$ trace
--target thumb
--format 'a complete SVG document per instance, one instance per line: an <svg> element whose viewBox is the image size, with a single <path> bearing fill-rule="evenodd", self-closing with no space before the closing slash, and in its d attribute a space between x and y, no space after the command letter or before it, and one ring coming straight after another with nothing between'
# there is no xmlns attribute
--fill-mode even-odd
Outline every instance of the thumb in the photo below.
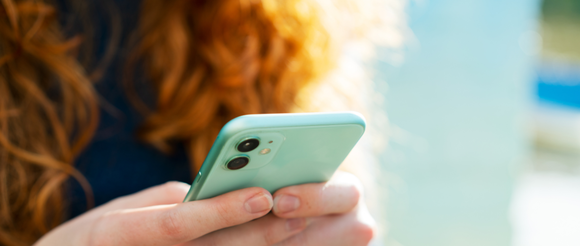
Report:
<svg viewBox="0 0 580 246"><path fill-rule="evenodd" d="M172 245L192 240L213 231L241 224L260 217L268 213L272 207L273 203L271 194L264 189L255 187L235 191L210 199L177 204L169 205L160 205L141 208L119 210L112 212L106 213L95 222L93 229L89 236L89 241L96 245Z"/></svg>

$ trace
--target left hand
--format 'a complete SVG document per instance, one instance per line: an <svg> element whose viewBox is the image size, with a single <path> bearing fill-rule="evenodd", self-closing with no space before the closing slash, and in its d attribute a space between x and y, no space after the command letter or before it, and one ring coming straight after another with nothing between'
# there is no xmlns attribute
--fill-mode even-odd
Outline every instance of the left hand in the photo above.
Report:
<svg viewBox="0 0 580 246"><path fill-rule="evenodd" d="M374 234L374 222L362 200L362 186L359 180L353 175L339 170L330 181L323 183L307 184L288 187L281 189L274 193L274 202L273 213L259 219L240 225L216 231L190 242L194 245L280 245L288 246L293 245L350 245L368 245Z"/></svg>

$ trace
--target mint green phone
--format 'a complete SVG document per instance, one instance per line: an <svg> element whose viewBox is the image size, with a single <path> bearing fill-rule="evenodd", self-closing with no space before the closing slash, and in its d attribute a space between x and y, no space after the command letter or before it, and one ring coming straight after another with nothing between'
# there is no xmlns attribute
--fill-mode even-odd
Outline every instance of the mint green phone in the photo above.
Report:
<svg viewBox="0 0 580 246"><path fill-rule="evenodd" d="M360 114L353 112L336 112L330 113L266 114L241 116L230 121L221 130L193 183L186 197L184 202L211 198L235 190L251 187L262 187L272 193L281 188L294 185L328 181L364 133L365 127L365 120Z"/></svg>

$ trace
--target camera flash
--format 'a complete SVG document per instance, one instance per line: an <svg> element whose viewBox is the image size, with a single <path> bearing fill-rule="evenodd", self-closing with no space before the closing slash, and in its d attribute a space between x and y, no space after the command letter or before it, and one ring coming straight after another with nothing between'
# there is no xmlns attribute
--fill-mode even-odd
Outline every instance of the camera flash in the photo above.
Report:
<svg viewBox="0 0 580 246"><path fill-rule="evenodd" d="M259 153L263 155L270 153L271 149L267 148L263 149L259 152Z"/></svg>

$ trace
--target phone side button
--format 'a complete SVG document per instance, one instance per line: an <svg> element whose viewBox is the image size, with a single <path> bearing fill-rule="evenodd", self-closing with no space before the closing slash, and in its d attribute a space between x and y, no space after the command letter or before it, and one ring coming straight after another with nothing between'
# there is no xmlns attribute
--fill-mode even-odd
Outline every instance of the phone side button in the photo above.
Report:
<svg viewBox="0 0 580 246"><path fill-rule="evenodd" d="M195 179L195 183L197 183L201 180L202 176L202 174L203 173L199 172Z"/></svg>

